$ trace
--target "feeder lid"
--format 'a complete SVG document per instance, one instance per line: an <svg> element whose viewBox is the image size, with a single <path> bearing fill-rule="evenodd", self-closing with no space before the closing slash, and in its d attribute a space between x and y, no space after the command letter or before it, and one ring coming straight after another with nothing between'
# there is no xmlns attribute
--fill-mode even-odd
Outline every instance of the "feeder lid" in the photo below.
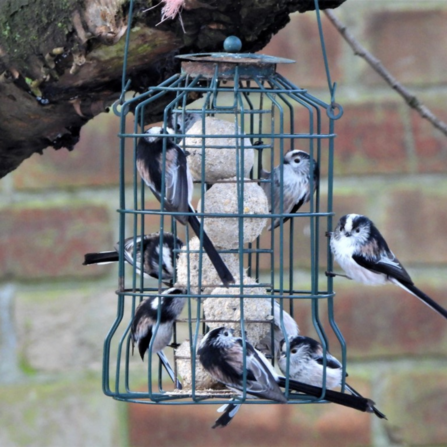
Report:
<svg viewBox="0 0 447 447"><path fill-rule="evenodd" d="M234 63L235 64L267 64L290 63L295 63L294 60L283 58L260 54L244 53L197 53L195 54L179 55L175 57L185 61L202 62Z"/></svg>
<svg viewBox="0 0 447 447"><path fill-rule="evenodd" d="M236 75L243 78L258 77L266 77L272 75L276 72L276 64L281 63L294 63L295 61L288 59L280 58L267 55L246 53L239 53L242 47L242 42L237 36L230 36L225 39L223 46L226 53L201 53L175 56L182 60L182 72L192 76L201 76L209 78L217 75L218 78L234 78Z"/></svg>

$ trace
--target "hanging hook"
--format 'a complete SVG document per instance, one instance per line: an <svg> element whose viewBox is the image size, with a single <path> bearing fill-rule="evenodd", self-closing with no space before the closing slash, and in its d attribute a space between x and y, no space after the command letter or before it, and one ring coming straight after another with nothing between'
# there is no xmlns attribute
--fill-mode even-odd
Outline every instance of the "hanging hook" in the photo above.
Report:
<svg viewBox="0 0 447 447"><path fill-rule="evenodd" d="M331 109L333 104L335 104L335 89L336 83L332 84L329 67L328 63L326 50L321 20L319 5L319 0L314 0L316 13L319 32L320 41L325 68L328 86L331 96ZM329 113L328 114L330 117Z"/></svg>
<svg viewBox="0 0 447 447"><path fill-rule="evenodd" d="M120 104L121 104L127 89L130 84L130 79L126 81L127 63L127 59L129 47L131 27L133 15L133 0L130 0L128 18L128 24L126 32L126 37L124 51L123 61L122 82L122 91L120 99Z"/></svg>

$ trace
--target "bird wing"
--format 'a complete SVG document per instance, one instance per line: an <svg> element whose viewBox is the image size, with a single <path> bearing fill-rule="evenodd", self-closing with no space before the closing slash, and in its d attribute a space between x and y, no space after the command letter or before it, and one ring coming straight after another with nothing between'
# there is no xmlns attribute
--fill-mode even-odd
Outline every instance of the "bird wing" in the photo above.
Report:
<svg viewBox="0 0 447 447"><path fill-rule="evenodd" d="M177 145L176 147L166 152L165 179L165 185L166 197L169 207L171 207L173 211L184 212L189 212L188 177L186 155Z"/></svg>
<svg viewBox="0 0 447 447"><path fill-rule="evenodd" d="M132 236L124 240L124 258L130 265L134 265L134 255L137 266L141 260L141 236L136 236L135 241L135 246L134 243L134 237ZM119 252L119 244L117 243L115 248ZM136 246L136 251L134 250Z"/></svg>
<svg viewBox="0 0 447 447"><path fill-rule="evenodd" d="M283 179L284 181L283 188L280 187L280 173L278 168L275 168L274 173L273 179L274 191L274 200L273 205L271 208L274 213L280 213L280 206L281 198L283 201L283 214L290 213L292 209L296 203L296 197L291 191L287 191L287 184L285 181L286 174L285 171Z"/></svg>
<svg viewBox="0 0 447 447"><path fill-rule="evenodd" d="M373 258L362 256L364 255L353 255L352 257L355 262L361 266L371 271L384 274L388 277L393 278L406 285L408 284L413 285L411 278L399 261L391 252L383 252L378 260Z"/></svg>
<svg viewBox="0 0 447 447"><path fill-rule="evenodd" d="M342 364L337 359L327 352L326 355L326 365L328 368L335 369L340 369L342 368ZM320 354L316 354L312 355L312 357L318 364L323 365L324 363L324 355Z"/></svg>
<svg viewBox="0 0 447 447"><path fill-rule="evenodd" d="M285 402L284 396L271 373L264 364L250 344L246 341L246 389L247 393L263 398L274 400L281 402ZM226 386L243 392L243 350L242 339L237 339L233 345L226 350L226 359L228 363L237 374L226 375L226 380L221 380Z"/></svg>
<svg viewBox="0 0 447 447"><path fill-rule="evenodd" d="M152 330L153 320L149 316L138 314L138 308L134 318L132 322L131 328L132 348L132 353L135 343L137 346L141 357L143 360L146 351L150 343L152 336Z"/></svg>
<svg viewBox="0 0 447 447"><path fill-rule="evenodd" d="M306 195L298 200L295 204L290 211L290 213L295 213L300 209L302 205L308 201L308 199L309 195L307 193ZM288 217L284 219L284 223L285 222L290 218Z"/></svg>
<svg viewBox="0 0 447 447"><path fill-rule="evenodd" d="M246 364L248 372L251 372L255 380L248 381L248 373L247 376L247 391L260 397L275 400L281 402L286 402L284 395L278 385L270 370L265 364L265 362L261 359L259 354L249 344L249 355L247 355L247 360Z"/></svg>

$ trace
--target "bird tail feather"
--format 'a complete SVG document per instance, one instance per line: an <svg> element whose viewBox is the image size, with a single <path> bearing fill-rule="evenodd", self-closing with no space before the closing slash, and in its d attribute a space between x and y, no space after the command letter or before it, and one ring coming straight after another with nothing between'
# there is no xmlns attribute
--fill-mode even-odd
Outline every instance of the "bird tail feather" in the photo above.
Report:
<svg viewBox="0 0 447 447"><path fill-rule="evenodd" d="M166 356L162 351L157 352L157 353L160 360L167 372L171 379L174 383L176 388L180 390L182 389L182 387L181 383L177 377L176 377L175 373L170 364L167 357Z"/></svg>
<svg viewBox="0 0 447 447"><path fill-rule="evenodd" d="M218 409L217 411L223 413L215 422L212 428L223 427L227 426L232 420L239 410L241 406L242 405L238 404L228 403L230 404L226 404Z"/></svg>
<svg viewBox="0 0 447 447"><path fill-rule="evenodd" d="M419 289L413 284L403 284L396 280L395 279L394 283L402 288L406 290L421 300L425 304L445 318L447 319L447 310Z"/></svg>
<svg viewBox="0 0 447 447"><path fill-rule="evenodd" d="M374 414L378 417L378 418L387 420L387 417L374 406L373 409ZM345 384L347 390L353 395L358 397L362 397L360 393L359 393L349 385L347 384Z"/></svg>
<svg viewBox="0 0 447 447"><path fill-rule="evenodd" d="M83 265L106 264L120 261L119 260L119 254L115 251L107 251L109 252L93 253L88 253L84 255L84 261Z"/></svg>
<svg viewBox="0 0 447 447"><path fill-rule="evenodd" d="M203 245L204 249L215 268L221 280L225 287L235 282L234 278L227 266L217 251L209 237L203 229ZM200 240L201 227L200 223L196 216L190 215L188 220L194 232Z"/></svg>
<svg viewBox="0 0 447 447"><path fill-rule="evenodd" d="M374 403L372 400L358 396L342 393L326 389L323 395L322 388L310 385L290 379L289 380L289 388L292 390L307 394L311 396L318 397L323 396L324 400L355 409L359 411L371 413L374 412ZM278 381L278 385L282 387L286 387L286 378L279 375Z"/></svg>

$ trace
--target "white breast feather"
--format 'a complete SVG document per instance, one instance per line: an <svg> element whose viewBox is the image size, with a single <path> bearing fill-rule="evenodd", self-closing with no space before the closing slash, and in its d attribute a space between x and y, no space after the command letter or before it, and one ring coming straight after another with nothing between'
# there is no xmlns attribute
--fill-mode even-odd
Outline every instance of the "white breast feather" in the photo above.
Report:
<svg viewBox="0 0 447 447"><path fill-rule="evenodd" d="M355 248L353 238L342 237L338 240L331 238L331 247L335 259L344 271L348 277L358 282L368 285L382 285L388 282L386 275L373 272L359 265L352 257L355 252Z"/></svg>

